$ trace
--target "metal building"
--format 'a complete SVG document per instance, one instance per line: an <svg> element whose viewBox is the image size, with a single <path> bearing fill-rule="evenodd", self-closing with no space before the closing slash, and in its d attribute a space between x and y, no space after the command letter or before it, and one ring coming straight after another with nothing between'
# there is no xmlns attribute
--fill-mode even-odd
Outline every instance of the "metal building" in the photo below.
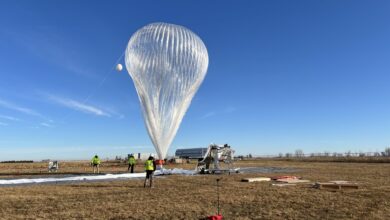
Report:
<svg viewBox="0 0 390 220"><path fill-rule="evenodd" d="M175 153L175 156L180 158L193 159L203 159L206 155L208 148L188 148L186 149L177 149Z"/></svg>

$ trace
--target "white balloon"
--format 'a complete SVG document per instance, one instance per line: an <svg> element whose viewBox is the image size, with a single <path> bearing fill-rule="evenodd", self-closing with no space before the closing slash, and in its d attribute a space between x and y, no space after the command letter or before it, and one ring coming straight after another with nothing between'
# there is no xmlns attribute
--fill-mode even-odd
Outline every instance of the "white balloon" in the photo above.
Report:
<svg viewBox="0 0 390 220"><path fill-rule="evenodd" d="M118 72L122 71L123 67L122 64L117 64L116 69Z"/></svg>
<svg viewBox="0 0 390 220"><path fill-rule="evenodd" d="M152 23L141 28L130 38L125 55L126 68L132 78L139 97L147 130L157 152L159 159L165 159L168 149L176 134L180 124L190 104L192 99L203 81L207 71L209 59L206 47L200 38L190 30L182 26L164 23Z"/></svg>

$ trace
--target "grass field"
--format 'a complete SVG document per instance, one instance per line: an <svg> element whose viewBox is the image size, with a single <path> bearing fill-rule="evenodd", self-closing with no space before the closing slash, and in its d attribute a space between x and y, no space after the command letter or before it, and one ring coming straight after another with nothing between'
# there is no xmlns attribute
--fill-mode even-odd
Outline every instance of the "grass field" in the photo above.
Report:
<svg viewBox="0 0 390 220"><path fill-rule="evenodd" d="M221 178L220 197L221 212L225 219L390 219L390 163L346 163L257 160L255 161L240 161L235 165L239 167L286 167L298 169L293 173L284 173L288 175L297 175L313 181L347 180L361 183L360 189L336 191L321 190L312 188L308 184L285 187L279 187L273 186L268 182L245 183L240 181L243 177L273 176L275 174L248 174L185 176L166 176L156 179L154 189L143 188L143 180L122 180L98 182L88 182L4 187L0 187L0 219L200 219L216 213L216 178ZM32 163L30 164L0 164L0 178L38 177L46 174L46 163ZM86 173L91 171L88 162L71 162L60 164L61 172L53 175ZM111 163L104 163L101 172L125 172L127 164ZM176 167L194 168L195 164L171 165L166 168ZM136 172L142 172L141 165L136 168Z"/></svg>

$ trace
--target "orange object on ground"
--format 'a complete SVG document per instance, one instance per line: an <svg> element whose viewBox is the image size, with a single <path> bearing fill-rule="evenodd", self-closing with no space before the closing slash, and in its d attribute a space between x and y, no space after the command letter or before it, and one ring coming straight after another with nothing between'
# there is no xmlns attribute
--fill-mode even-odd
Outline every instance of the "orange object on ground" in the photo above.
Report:
<svg viewBox="0 0 390 220"><path fill-rule="evenodd" d="M211 220L222 220L223 218L223 216L219 214L219 215L208 216L208 218L206 219Z"/></svg>

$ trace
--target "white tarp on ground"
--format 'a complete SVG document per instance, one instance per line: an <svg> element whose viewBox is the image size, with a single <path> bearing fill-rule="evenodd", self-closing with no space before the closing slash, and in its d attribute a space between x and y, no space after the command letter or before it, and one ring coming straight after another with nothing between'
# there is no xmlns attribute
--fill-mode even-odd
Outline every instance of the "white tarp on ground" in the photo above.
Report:
<svg viewBox="0 0 390 220"><path fill-rule="evenodd" d="M182 175L194 175L198 173L196 170L187 170L175 168L173 169L164 169L155 171L155 175L169 175L173 174Z"/></svg>
<svg viewBox="0 0 390 220"><path fill-rule="evenodd" d="M43 183L57 182L78 181L83 181L104 180L111 179L126 178L124 179L131 178L136 178L145 177L146 173L126 173L124 174L108 174L102 175L80 176L64 177L60 178L46 178L24 179L18 179L0 180L0 185L5 185L22 184Z"/></svg>
<svg viewBox="0 0 390 220"><path fill-rule="evenodd" d="M143 178L146 176L146 173L125 173L123 174L115 174L95 175L77 176L67 177L49 178L21 179L16 179L0 180L0 185L8 185L23 184L46 183L70 182L73 181L96 181L101 180L120 179ZM157 170L154 175L168 175L172 174L187 175L192 175L197 173L195 171L189 170L178 169L169 169Z"/></svg>

